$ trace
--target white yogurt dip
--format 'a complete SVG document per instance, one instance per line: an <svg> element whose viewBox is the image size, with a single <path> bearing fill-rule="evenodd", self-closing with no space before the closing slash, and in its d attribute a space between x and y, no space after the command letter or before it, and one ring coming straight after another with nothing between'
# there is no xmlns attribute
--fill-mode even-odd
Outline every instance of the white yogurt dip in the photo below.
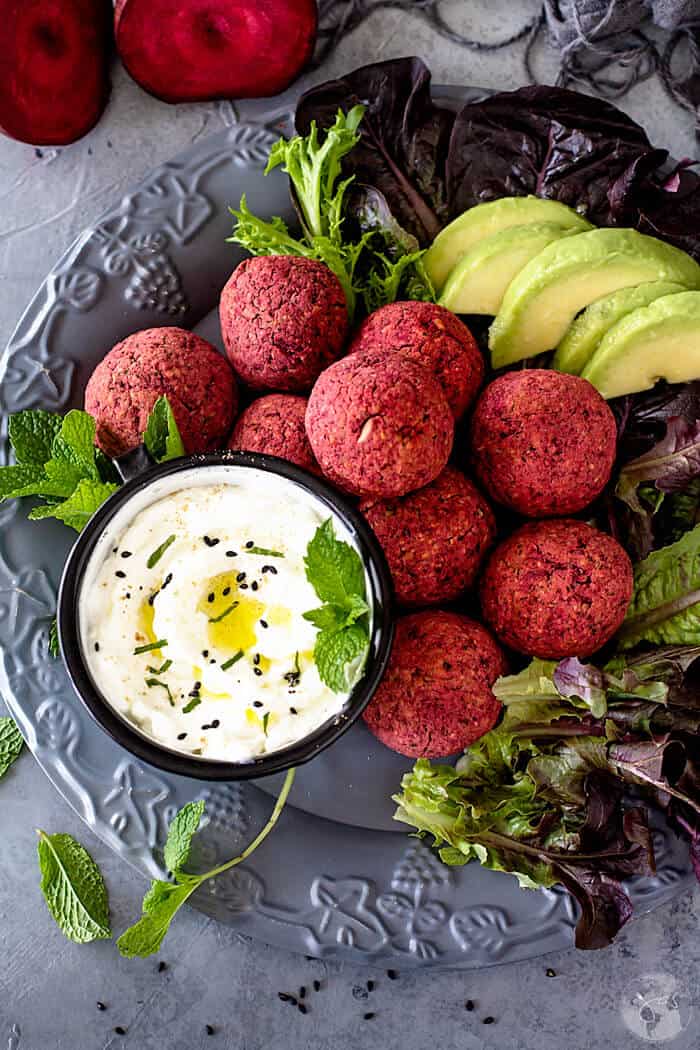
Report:
<svg viewBox="0 0 700 1050"><path fill-rule="evenodd" d="M214 761L244 761L296 742L342 711L350 693L335 693L321 681L312 657L317 630L302 614L321 604L306 576L303 558L318 525L331 516L337 538L356 546L342 522L302 487L275 475L246 467L222 466L185 471L160 480L133 497L116 515L96 545L87 566L79 596L79 628L84 657L96 687L117 712L150 738L169 748Z"/></svg>

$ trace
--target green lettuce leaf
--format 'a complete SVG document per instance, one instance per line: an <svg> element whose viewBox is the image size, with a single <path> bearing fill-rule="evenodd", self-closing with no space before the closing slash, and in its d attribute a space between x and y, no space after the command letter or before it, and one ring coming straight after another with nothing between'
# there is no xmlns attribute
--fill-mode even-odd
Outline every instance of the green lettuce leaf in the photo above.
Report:
<svg viewBox="0 0 700 1050"><path fill-rule="evenodd" d="M700 525L696 527L675 543L653 552L635 567L633 597L618 637L622 649L630 649L642 641L662 645L685 645L695 646L700 644Z"/></svg>

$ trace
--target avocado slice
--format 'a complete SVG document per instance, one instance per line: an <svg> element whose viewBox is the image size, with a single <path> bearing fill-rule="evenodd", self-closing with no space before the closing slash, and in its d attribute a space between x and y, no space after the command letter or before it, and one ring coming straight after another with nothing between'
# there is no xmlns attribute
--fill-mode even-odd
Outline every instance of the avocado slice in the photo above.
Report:
<svg viewBox="0 0 700 1050"><path fill-rule="evenodd" d="M482 240L467 252L452 270L444 286L439 304L456 313L496 315L507 287L524 266L547 245L563 237L575 235L581 232L576 228L567 228L549 223L545 224L533 223L504 229Z"/></svg>
<svg viewBox="0 0 700 1050"><path fill-rule="evenodd" d="M641 307L623 317L607 332L582 372L582 376L594 385L604 397L608 399L649 389L662 377L671 383L685 382L700 377L700 291L687 291L658 298L647 307Z"/></svg>
<svg viewBox="0 0 700 1050"><path fill-rule="evenodd" d="M436 291L440 292L453 268L466 253L483 239L510 227L535 223L551 223L566 228L572 228L580 231L591 230L593 226L574 210L557 201L530 195L522 197L509 197L476 205L463 213L444 228L437 236L423 258L424 265Z"/></svg>
<svg viewBox="0 0 700 1050"><path fill-rule="evenodd" d="M509 285L489 333L489 343L494 369L553 349L559 344L577 313L601 297L621 288L656 280L678 283L689 289L700 287L700 266L686 253L664 242L633 230L604 228L555 241L546 247L526 265Z"/></svg>
<svg viewBox="0 0 700 1050"><path fill-rule="evenodd" d="M640 307L647 306L656 299L686 290L683 285L660 281L654 281L621 289L594 301L572 323L558 347L553 360L553 367L560 371L579 375L607 331L623 317Z"/></svg>

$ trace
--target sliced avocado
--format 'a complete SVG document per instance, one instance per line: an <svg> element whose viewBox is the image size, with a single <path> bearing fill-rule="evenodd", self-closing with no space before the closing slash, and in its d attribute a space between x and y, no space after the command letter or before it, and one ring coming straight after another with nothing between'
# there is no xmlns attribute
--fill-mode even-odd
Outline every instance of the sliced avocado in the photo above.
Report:
<svg viewBox="0 0 700 1050"><path fill-rule="evenodd" d="M547 245L560 238L578 234L579 230L575 228L566 228L552 224L531 224L507 228L484 239L467 252L452 270L443 289L439 304L456 313L481 314L495 315L500 307L503 296L508 286L520 270Z"/></svg>
<svg viewBox="0 0 700 1050"><path fill-rule="evenodd" d="M641 234L634 230L605 228L556 241L546 247L526 265L509 285L489 333L489 343L494 369L553 349L560 343L576 314L596 300L618 289L652 281L667 281L691 289L700 287L700 266L685 252L655 238Z"/></svg>
<svg viewBox="0 0 700 1050"><path fill-rule="evenodd" d="M573 228L581 231L593 229L591 224L575 211L560 202L530 195L522 197L509 197L476 205L454 220L439 233L424 256L424 264L436 291L441 291L452 269L466 253L483 239L510 227L535 223L550 223L566 228Z"/></svg>
<svg viewBox="0 0 700 1050"><path fill-rule="evenodd" d="M687 291L658 298L648 306L639 308L628 314L608 330L582 372L582 376L594 385L606 399L633 393L651 388L660 378L672 383L686 382L700 377L700 291Z"/></svg>
<svg viewBox="0 0 700 1050"><path fill-rule="evenodd" d="M578 375L593 354L605 333L623 317L640 307L646 306L658 298L686 290L682 285L661 281L656 281L620 289L595 301L589 306L573 321L556 351L552 366L560 371Z"/></svg>

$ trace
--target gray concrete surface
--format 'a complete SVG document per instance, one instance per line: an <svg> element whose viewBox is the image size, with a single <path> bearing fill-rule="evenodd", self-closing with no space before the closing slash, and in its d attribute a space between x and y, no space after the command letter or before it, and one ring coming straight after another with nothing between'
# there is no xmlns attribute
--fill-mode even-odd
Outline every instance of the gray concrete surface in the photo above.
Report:
<svg viewBox="0 0 700 1050"><path fill-rule="evenodd" d="M697 890L631 925L609 951L565 954L473 974L427 973L390 979L383 973L309 960L251 942L189 910L180 917L157 960L123 961L109 942L79 947L66 942L47 914L38 887L35 828L73 833L90 849L103 870L110 889L115 930L120 930L137 915L146 883L99 843L60 799L27 752L0 785L0 944L0 1050L196 1050L200 1047L252 1050L318 1048L322 1050L416 1050L433 1045L448 1050L621 1050L663 1043L673 1050L700 1050L700 894ZM120 69L115 69L113 98L100 125L83 142L57 152L0 140L0 344L4 342L44 273L78 231L151 166L232 119L229 104L167 107L143 94ZM470 54L436 37L416 17L382 10L344 43L316 80L373 59L417 52L432 66L435 80L509 88L522 82L521 52ZM651 138L680 156L694 153L690 116L671 106L657 82L640 85L622 104L647 127ZM442 10L459 29L497 39L537 6L531 2L451 0ZM302 984L308 989L306 1015L278 1000L278 991L296 993ZM556 57L543 48L536 59L543 80L553 78Z"/></svg>

